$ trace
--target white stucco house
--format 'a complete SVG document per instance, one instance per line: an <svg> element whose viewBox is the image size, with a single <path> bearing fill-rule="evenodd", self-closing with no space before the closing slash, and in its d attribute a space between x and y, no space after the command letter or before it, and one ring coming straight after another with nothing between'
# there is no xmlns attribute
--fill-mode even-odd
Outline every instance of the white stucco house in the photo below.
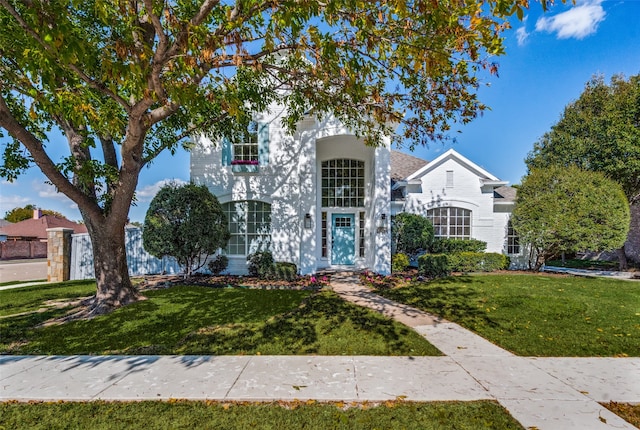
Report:
<svg viewBox="0 0 640 430"><path fill-rule="evenodd" d="M475 238L487 243L486 251L507 254L516 265L523 251L509 221L515 202L516 190L492 174L455 151L451 149L430 162L395 151L391 155L391 185L392 191L391 214L405 212L423 215L433 221L435 237L463 239Z"/></svg>
<svg viewBox="0 0 640 430"><path fill-rule="evenodd" d="M284 110L273 106L269 113L255 116L245 142L213 142L205 136L194 137L194 147L191 152L190 173L192 183L207 186L222 204L228 216L231 238L223 252L229 257L229 274L247 273L247 255L269 248L275 260L296 263L301 274L310 274L325 269L366 269L385 274L390 272L390 161L389 138L376 148L367 146L348 129L333 118L318 119L311 115L302 121L293 135L287 133L280 123Z"/></svg>
<svg viewBox="0 0 640 430"><path fill-rule="evenodd" d="M191 157L191 181L198 185L205 185L217 196L228 216L231 239L223 251L229 258L228 273L247 274L247 256L257 251L270 249L275 260L295 263L302 275L328 269L368 269L385 275L391 271L390 217L402 211L421 214L432 219L437 237L475 238L487 242L487 251L519 254L517 239L508 228L508 220L514 202L515 189L451 149L431 162L390 150L390 139L386 138L378 148L368 147L348 129L331 117L321 120L311 115L302 121L293 135L287 133L280 124L284 110L272 107L269 113L255 116L244 142L213 142L205 136L195 137Z"/></svg>

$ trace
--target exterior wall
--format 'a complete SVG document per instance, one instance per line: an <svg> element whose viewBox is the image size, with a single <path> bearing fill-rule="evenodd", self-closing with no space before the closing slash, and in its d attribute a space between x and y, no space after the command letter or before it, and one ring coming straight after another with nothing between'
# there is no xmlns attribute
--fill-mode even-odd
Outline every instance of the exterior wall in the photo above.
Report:
<svg viewBox="0 0 640 430"><path fill-rule="evenodd" d="M47 242L18 240L10 240L6 241L0 242L0 259L4 260L7 259L22 259L43 258L47 258Z"/></svg>
<svg viewBox="0 0 640 430"><path fill-rule="evenodd" d="M453 155L442 155L409 178L421 181L420 185L410 184L406 187L406 192L404 204L393 204L394 214L398 212L408 212L422 215L426 217L428 210L436 208L449 207L463 208L471 211L471 237L487 243L486 251L507 254L507 232L508 222L513 208L512 204L494 201L494 188L496 183L501 183L497 178L479 168L453 152ZM521 246L520 254L511 256L513 261L517 261L524 251ZM447 172L453 172L453 182L451 183L451 173Z"/></svg>
<svg viewBox="0 0 640 430"><path fill-rule="evenodd" d="M429 209L444 207L457 207L470 210L472 214L471 225L471 237L487 243L487 252L504 252L506 248L506 234L509 212L495 213L494 209L493 186L482 186L481 178L475 173L454 159L447 159L442 163L426 173L422 178L421 193L409 193L403 211L414 213L426 216ZM447 187L447 171L453 171L453 187Z"/></svg>
<svg viewBox="0 0 640 430"><path fill-rule="evenodd" d="M365 184L367 192L364 208L334 208L323 210L329 213L351 213L365 210L366 230L369 234L374 226L373 218L380 212L389 210L389 155L388 144L378 149L367 147L340 123L331 118L320 121L310 117L301 122L293 135L288 134L281 125L282 110L272 106L271 114L253 118L257 121L269 123L269 159L267 165L260 165L256 173L241 173L233 172L232 166L224 166L220 146L205 137L195 138L195 146L191 153L191 181L198 185L205 185L222 203L245 200L256 200L271 204L271 250L275 260L295 263L302 274L314 273L319 269L331 267L330 258L323 258L321 250L321 217L323 213L320 188L322 161L341 158L357 159L365 162ZM382 273L389 273L385 268L390 266L390 255L386 258L383 236L368 235L365 241L365 258L356 258L355 268L379 268ZM247 274L246 256L229 255L229 273ZM311 228L304 228L305 214L311 215ZM375 259L376 249L379 245L383 250L380 258ZM385 184L379 188L374 184ZM386 203L376 203L384 199Z"/></svg>

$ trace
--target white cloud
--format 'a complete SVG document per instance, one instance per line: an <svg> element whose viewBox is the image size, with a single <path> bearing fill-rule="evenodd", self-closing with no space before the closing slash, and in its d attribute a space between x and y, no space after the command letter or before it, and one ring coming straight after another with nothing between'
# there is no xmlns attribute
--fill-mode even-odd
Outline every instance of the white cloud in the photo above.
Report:
<svg viewBox="0 0 640 430"><path fill-rule="evenodd" d="M536 31L545 31L551 33L556 33L559 39L573 38L582 39L596 32L599 23L604 20L606 14L601 4L603 0L585 0L583 1L578 1L576 5L567 11L550 17L543 17L539 18L536 24Z"/></svg>
<svg viewBox="0 0 640 430"><path fill-rule="evenodd" d="M526 24L528 17L524 17L522 26L516 30L516 35L518 46L523 46L526 42L530 34L526 29Z"/></svg>
<svg viewBox="0 0 640 430"><path fill-rule="evenodd" d="M17 207L23 207L30 203L30 198L19 195L5 195L3 194L0 198L0 217L4 217L7 212Z"/></svg>
<svg viewBox="0 0 640 430"><path fill-rule="evenodd" d="M163 186L172 183L180 185L188 183L180 179L163 179L153 184L147 185L140 189L136 190L136 197L138 202L150 202L153 198Z"/></svg>

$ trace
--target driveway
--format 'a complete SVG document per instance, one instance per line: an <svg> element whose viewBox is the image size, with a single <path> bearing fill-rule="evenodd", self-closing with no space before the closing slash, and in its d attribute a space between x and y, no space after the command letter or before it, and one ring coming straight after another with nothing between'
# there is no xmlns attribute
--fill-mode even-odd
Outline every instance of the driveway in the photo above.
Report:
<svg viewBox="0 0 640 430"><path fill-rule="evenodd" d="M24 281L47 280L47 259L32 259L26 260L14 260L0 261L0 283L16 281Z"/></svg>

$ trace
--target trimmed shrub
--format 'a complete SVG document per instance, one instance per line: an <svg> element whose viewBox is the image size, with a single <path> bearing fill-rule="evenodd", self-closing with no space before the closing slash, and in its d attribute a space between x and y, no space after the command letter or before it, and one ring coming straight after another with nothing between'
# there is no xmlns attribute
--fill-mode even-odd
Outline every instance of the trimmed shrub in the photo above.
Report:
<svg viewBox="0 0 640 430"><path fill-rule="evenodd" d="M430 248L432 254L450 254L460 252L482 252L486 249L487 243L476 239L458 239L437 238L433 242Z"/></svg>
<svg viewBox="0 0 640 430"><path fill-rule="evenodd" d="M257 252L248 256L247 261L248 267L248 271L251 276L254 276L266 278L273 270L274 262L273 257L271 252L267 251Z"/></svg>
<svg viewBox="0 0 640 430"><path fill-rule="evenodd" d="M403 253L397 253L392 256L391 263L392 272L401 272L405 271L410 264L409 256Z"/></svg>
<svg viewBox="0 0 640 430"><path fill-rule="evenodd" d="M393 252L411 255L415 255L421 251L429 248L433 240L434 232L433 226L430 220L420 215L407 213L401 213L392 217L391 228L392 245Z"/></svg>
<svg viewBox="0 0 640 430"><path fill-rule="evenodd" d="M272 267L272 274L270 277L277 280L285 280L290 281L296 278L297 274L297 267L294 263L286 262L276 262Z"/></svg>
<svg viewBox="0 0 640 430"><path fill-rule="evenodd" d="M430 278L446 277L450 275L451 271L449 268L448 257L450 256L443 254L424 254L418 258L419 273Z"/></svg>
<svg viewBox="0 0 640 430"><path fill-rule="evenodd" d="M225 270L228 266L229 261L227 256L221 254L216 256L213 260L209 261L207 266L210 272L214 275L218 275Z"/></svg>
<svg viewBox="0 0 640 430"><path fill-rule="evenodd" d="M510 259L507 255L496 253L486 253L484 260L484 270L486 271L507 270L510 266Z"/></svg>
<svg viewBox="0 0 640 430"><path fill-rule="evenodd" d="M507 269L509 265L509 258L503 254L495 253L467 252L460 252L458 253L449 254L449 260L448 258L449 268L452 272L491 272L493 271Z"/></svg>

